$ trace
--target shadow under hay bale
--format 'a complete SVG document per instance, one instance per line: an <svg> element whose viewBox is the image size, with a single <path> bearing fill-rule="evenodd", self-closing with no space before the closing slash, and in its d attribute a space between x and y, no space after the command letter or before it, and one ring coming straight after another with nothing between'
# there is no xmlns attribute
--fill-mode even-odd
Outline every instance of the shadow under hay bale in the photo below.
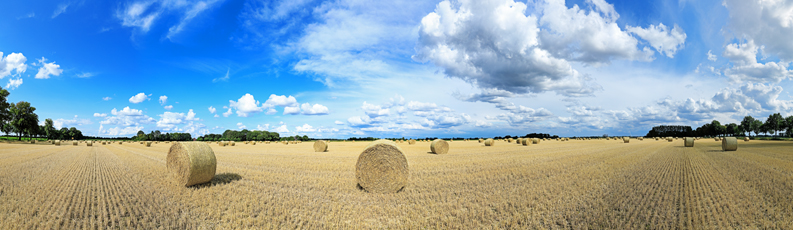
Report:
<svg viewBox="0 0 793 230"><path fill-rule="evenodd" d="M209 183L197 184L198 185L189 186L189 188L202 188L211 187L215 186L228 184L232 182L237 181L242 179L242 176L238 174L234 173L222 173L220 174L216 174Z"/></svg>

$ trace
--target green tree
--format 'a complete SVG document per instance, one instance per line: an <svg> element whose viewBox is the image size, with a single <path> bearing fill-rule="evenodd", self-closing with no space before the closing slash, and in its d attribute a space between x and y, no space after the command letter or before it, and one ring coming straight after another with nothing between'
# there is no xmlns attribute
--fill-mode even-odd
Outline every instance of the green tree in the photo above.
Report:
<svg viewBox="0 0 793 230"><path fill-rule="evenodd" d="M726 125L726 133L730 135L736 135L737 132L738 134L738 125L734 123L731 123Z"/></svg>
<svg viewBox="0 0 793 230"><path fill-rule="evenodd" d="M793 137L793 115L786 117L785 120L786 136L791 137Z"/></svg>
<svg viewBox="0 0 793 230"><path fill-rule="evenodd" d="M745 131L749 132L753 130L752 127L753 122L754 124L755 119L751 116L745 116L743 120L741 121L740 125L744 131Z"/></svg>
<svg viewBox="0 0 793 230"><path fill-rule="evenodd" d="M766 120L765 125L767 126L768 130L772 132L776 137L776 135L778 131L782 131L784 128L784 119L780 113L775 113L768 116L770 117Z"/></svg>
<svg viewBox="0 0 793 230"><path fill-rule="evenodd" d="M711 133L717 136L718 136L722 134L726 131L726 127L721 125L719 121L715 120L714 119L711 123Z"/></svg>
<svg viewBox="0 0 793 230"><path fill-rule="evenodd" d="M749 129L757 135L761 132L761 128L763 124L763 122L759 120L754 120L751 125L751 129Z"/></svg>
<svg viewBox="0 0 793 230"><path fill-rule="evenodd" d="M44 128L45 134L48 139L53 139L57 138L57 134L56 136L57 131L54 127L54 123L52 119L48 118L46 120L45 118L45 123Z"/></svg>
<svg viewBox="0 0 793 230"><path fill-rule="evenodd" d="M5 127L6 124L9 124L10 120L11 120L10 109L11 104L7 102L7 97L10 93L6 90L1 87L0 88L0 129L8 135L9 132L11 132L10 127L6 128Z"/></svg>
<svg viewBox="0 0 793 230"><path fill-rule="evenodd" d="M10 112L12 120L11 119L11 124L20 141L24 133L29 136L33 133L35 133L38 128L38 117L35 113L36 108L31 106L30 103L24 101L20 101L10 108L9 112Z"/></svg>

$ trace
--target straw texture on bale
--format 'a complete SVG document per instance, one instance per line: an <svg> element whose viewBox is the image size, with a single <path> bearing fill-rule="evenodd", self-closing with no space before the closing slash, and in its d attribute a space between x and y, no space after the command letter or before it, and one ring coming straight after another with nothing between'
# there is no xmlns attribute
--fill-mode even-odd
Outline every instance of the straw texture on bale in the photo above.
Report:
<svg viewBox="0 0 793 230"><path fill-rule="evenodd" d="M147 146L145 147L150 147L152 142L150 141L146 141L145 145Z"/></svg>
<svg viewBox="0 0 793 230"><path fill-rule="evenodd" d="M528 146L532 144L532 142L529 138L525 138L521 140L521 144L524 146Z"/></svg>
<svg viewBox="0 0 793 230"><path fill-rule="evenodd" d="M328 145L328 143L322 140L318 140L314 142L313 147L314 151L317 152L323 152L327 151Z"/></svg>
<svg viewBox="0 0 793 230"><path fill-rule="evenodd" d="M60 140L56 140L53 142L55 146L60 146L60 142L62 142Z"/></svg>
<svg viewBox="0 0 793 230"><path fill-rule="evenodd" d="M495 144L495 140L491 139L488 139L484 141L485 146L493 146Z"/></svg>
<svg viewBox="0 0 793 230"><path fill-rule="evenodd" d="M690 137L685 137L684 140L685 144L683 145L686 147L693 147L694 145L694 138Z"/></svg>
<svg viewBox="0 0 793 230"><path fill-rule="evenodd" d="M622 138L624 143L629 143L630 142L630 138L628 137L624 137Z"/></svg>
<svg viewBox="0 0 793 230"><path fill-rule="evenodd" d="M733 137L727 137L722 139L722 147L723 151L736 151L738 147L737 144L737 138Z"/></svg>
<svg viewBox="0 0 793 230"><path fill-rule="evenodd" d="M433 140L430 147L432 153L437 154L445 154L448 152L449 146L447 142L441 139L435 139L437 140Z"/></svg>
<svg viewBox="0 0 793 230"><path fill-rule="evenodd" d="M204 183L211 181L215 174L217 163L214 153L209 145L205 143L195 142L174 142L170 148L167 157L167 169L176 179L178 184L188 186Z"/></svg>
<svg viewBox="0 0 793 230"><path fill-rule="evenodd" d="M751 139L749 137L745 137L744 140L744 141L748 141Z"/></svg>
<svg viewBox="0 0 793 230"><path fill-rule="evenodd" d="M408 163L401 148L391 141L387 140L377 140L368 145L359 156L356 165L355 174L358 185L366 191L374 193L392 193L400 191L407 185L409 174Z"/></svg>

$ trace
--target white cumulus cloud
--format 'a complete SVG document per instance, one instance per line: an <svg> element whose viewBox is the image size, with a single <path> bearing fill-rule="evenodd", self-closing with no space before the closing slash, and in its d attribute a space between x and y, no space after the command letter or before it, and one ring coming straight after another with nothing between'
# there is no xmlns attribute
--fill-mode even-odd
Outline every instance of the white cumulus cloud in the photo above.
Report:
<svg viewBox="0 0 793 230"><path fill-rule="evenodd" d="M64 71L59 67L61 66L54 63L56 62L50 62L48 63L46 58L43 57L37 61L43 66L38 69L38 73L35 76L36 79L47 79L51 77L49 76L60 76L60 74Z"/></svg>
<svg viewBox="0 0 793 230"><path fill-rule="evenodd" d="M6 55L8 56L3 56L3 52L0 52L0 79L4 78L4 77L12 75L18 75L25 72L27 69L26 58L23 54L19 53L13 53Z"/></svg>
<svg viewBox="0 0 793 230"><path fill-rule="evenodd" d="M687 36L683 30L676 24L669 30L663 23L659 23L659 26L651 25L647 28L634 27L628 26L627 31L635 34L641 38L649 42L652 47L657 51L664 54L669 58L673 58L678 49L681 49Z"/></svg>
<svg viewBox="0 0 793 230"><path fill-rule="evenodd" d="M312 105L308 103L305 103L301 105L302 113L305 115L325 115L329 114L329 111L327 107L319 104L316 104Z"/></svg>
<svg viewBox="0 0 793 230"><path fill-rule="evenodd" d="M236 101L230 100L229 103L230 103L229 107L235 109L238 116L241 117L247 117L250 115L263 111L263 108L259 106L260 102L255 100L254 96L246 93L246 94Z"/></svg>
<svg viewBox="0 0 793 230"><path fill-rule="evenodd" d="M149 100L149 96L152 94L146 95L145 93L141 92L141 93L135 95L130 98L129 101L130 103L134 103L135 104L140 103L146 100Z"/></svg>
<svg viewBox="0 0 793 230"><path fill-rule="evenodd" d="M162 106L163 105L167 102L168 97L164 95L162 96L160 96L159 98L159 102Z"/></svg>

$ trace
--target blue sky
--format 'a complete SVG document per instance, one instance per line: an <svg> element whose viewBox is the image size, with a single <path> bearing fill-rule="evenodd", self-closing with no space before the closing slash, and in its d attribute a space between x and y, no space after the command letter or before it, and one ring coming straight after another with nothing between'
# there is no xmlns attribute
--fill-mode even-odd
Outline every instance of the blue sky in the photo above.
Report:
<svg viewBox="0 0 793 230"><path fill-rule="evenodd" d="M595 0L573 1L328 1L182 0L138 1L4 1L0 6L0 86L11 91L9 101L30 101L42 121L51 117L58 126L80 128L85 135L130 136L139 131L189 132L195 136L232 129L268 130L290 135L338 138L356 136L395 137L463 137L517 135L538 132L569 136L596 135L642 135L655 125L674 124L698 126L713 119L737 123L745 114L764 118L771 113L793 114L790 63L793 58L793 3L781 1L611 1Z"/></svg>

